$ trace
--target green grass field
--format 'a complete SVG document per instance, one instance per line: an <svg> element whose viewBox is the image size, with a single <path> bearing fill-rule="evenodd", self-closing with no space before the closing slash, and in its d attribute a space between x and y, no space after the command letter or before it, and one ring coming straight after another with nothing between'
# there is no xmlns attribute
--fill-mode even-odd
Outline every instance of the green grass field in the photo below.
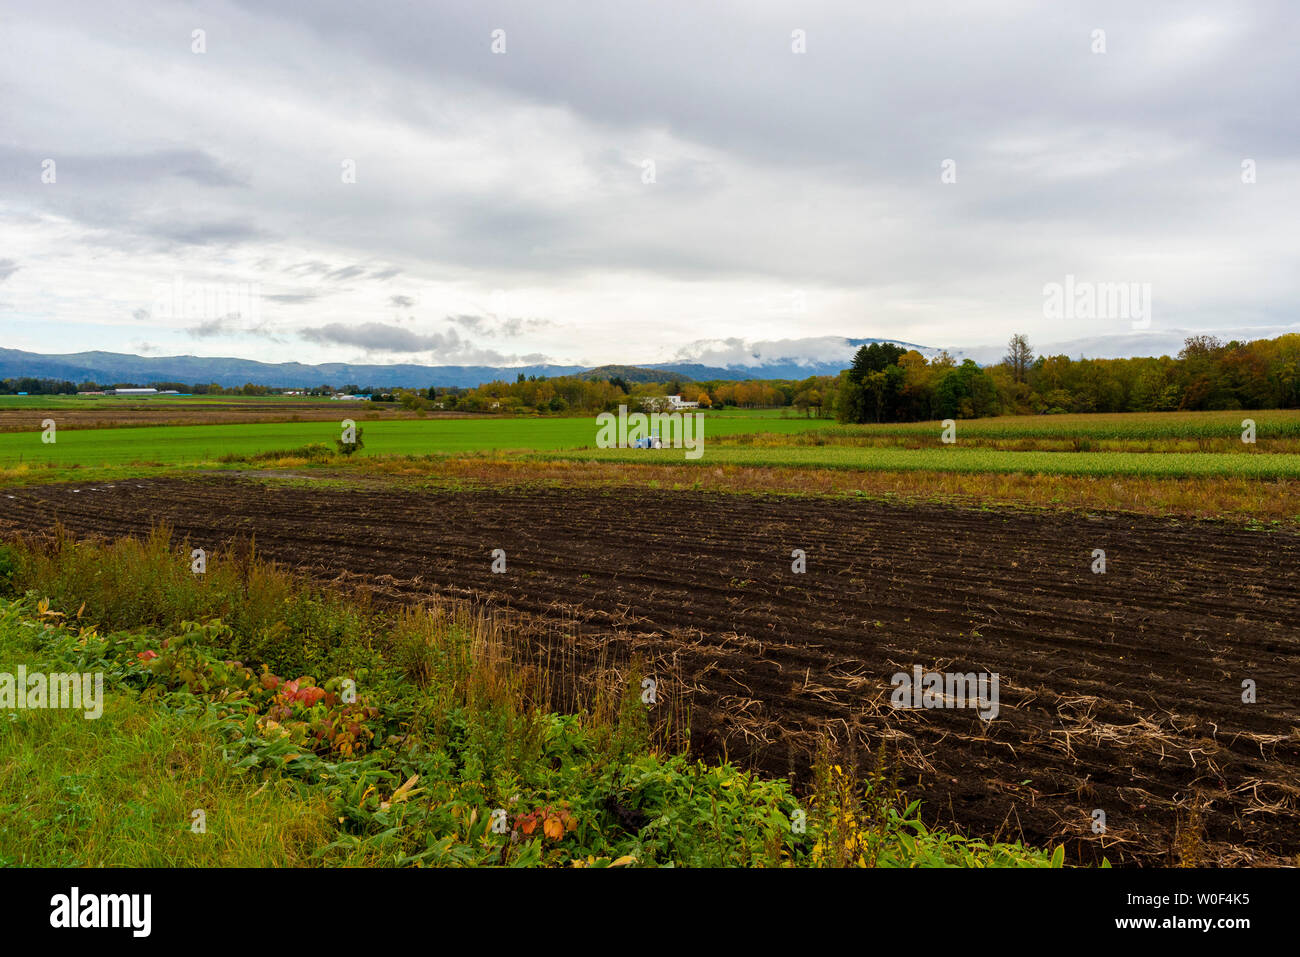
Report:
<svg viewBox="0 0 1300 957"><path fill-rule="evenodd" d="M682 450L595 449L598 428L593 417L481 417L457 419L408 419L364 422L364 457L472 454L477 452L526 453L536 457L617 462L971 473L984 472L1094 476L1300 478L1300 411L1227 412L997 418L958 421L956 445L939 444L940 423L919 423L846 426L771 410L732 410L706 414L704 456L688 461ZM216 463L226 457L247 457L323 444L332 448L341 428L336 422L284 422L58 430L56 443L44 443L38 430L0 434L0 469L40 470L44 480L75 477L71 470L117 470L155 466L178 467ZM1021 439L1086 441L1082 450L988 448L990 442ZM1241 443L1241 421L1248 418L1255 422L1260 444ZM1134 440L1148 444L1147 449L1115 448L1087 444Z"/></svg>
<svg viewBox="0 0 1300 957"><path fill-rule="evenodd" d="M988 439L1042 439L1153 440L1173 442L1210 439L1241 439L1244 420L1249 419L1255 422L1257 440L1300 438L1300 410L1233 411L1079 414L1043 416L1006 416L956 421L957 437ZM848 430L867 437L937 438L943 428L940 422L883 423L854 426L835 426L822 420L834 433Z"/></svg>
<svg viewBox="0 0 1300 957"><path fill-rule="evenodd" d="M22 464L92 467L140 462L170 465L214 461L228 455L252 455L269 451L294 449L313 443L332 444L340 434L340 426L329 421L222 425L167 426L56 431L56 442L45 444L39 431L0 434L0 467ZM414 455L516 450L545 451L595 446L597 429L594 418L473 418L362 422L365 455ZM765 418L761 420L737 415L709 416L704 437L760 431L789 433L818 427L817 420Z"/></svg>

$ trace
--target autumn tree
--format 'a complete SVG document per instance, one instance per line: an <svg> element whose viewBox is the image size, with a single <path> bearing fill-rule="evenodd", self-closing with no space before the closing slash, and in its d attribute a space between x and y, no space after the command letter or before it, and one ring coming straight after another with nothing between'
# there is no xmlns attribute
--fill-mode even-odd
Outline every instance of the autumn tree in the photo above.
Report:
<svg viewBox="0 0 1300 957"><path fill-rule="evenodd" d="M1007 354L1002 361L1010 369L1014 383L1022 383L1026 381L1028 371L1034 360L1034 354L1026 336L1022 334L1014 334L1009 341Z"/></svg>

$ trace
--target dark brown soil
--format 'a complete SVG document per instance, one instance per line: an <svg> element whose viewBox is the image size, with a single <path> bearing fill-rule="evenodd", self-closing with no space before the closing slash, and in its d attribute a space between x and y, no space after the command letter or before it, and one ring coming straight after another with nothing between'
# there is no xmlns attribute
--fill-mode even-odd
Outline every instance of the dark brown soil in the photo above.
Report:
<svg viewBox="0 0 1300 957"><path fill-rule="evenodd" d="M282 487L230 479L116 482L113 486L54 486L0 491L0 529L42 531L57 521L77 533L134 534L162 520L195 544L255 536L259 553L322 577L360 579L384 597L411 602L434 594L505 605L538 618L581 622L584 640L633 645L654 661L672 660L691 691L693 748L802 782L823 733L864 758L885 744L929 822L954 823L968 833L1045 845L1065 842L1071 858L1172 864L1175 846L1209 863L1296 863L1300 839L1300 535L1215 524L1119 516L892 506L866 502L621 489L440 493ZM893 709L890 677L917 664L926 670L998 673L1001 713L989 724L967 709ZM493 574L490 552L505 549L508 572ZM790 571L795 548L807 552L807 573ZM1242 682L1256 682L1258 703L1242 703ZM1106 551L1106 574L1090 571L1097 547ZM1106 834L1092 833L1094 810L1106 812Z"/></svg>

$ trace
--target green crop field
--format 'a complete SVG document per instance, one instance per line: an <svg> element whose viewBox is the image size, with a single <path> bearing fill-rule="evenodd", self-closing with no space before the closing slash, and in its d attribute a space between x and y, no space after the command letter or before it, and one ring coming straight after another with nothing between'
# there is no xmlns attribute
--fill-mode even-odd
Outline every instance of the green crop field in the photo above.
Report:
<svg viewBox="0 0 1300 957"><path fill-rule="evenodd" d="M228 455L248 455L298 448L313 443L333 444L340 434L339 425L328 421L58 430L55 443L43 444L41 431L0 434L0 466L23 464L95 467L140 462L175 464L214 461ZM415 455L485 451L569 449L596 445L597 426L594 418L473 418L465 419L412 419L361 423L365 454ZM793 432L816 427L817 421L797 418L761 420L736 415L708 417L704 436L763 431Z"/></svg>
<svg viewBox="0 0 1300 957"><path fill-rule="evenodd" d="M1041 438L1045 439L1146 440L1178 441L1222 438L1241 439L1244 419L1253 420L1258 439L1300 438L1300 410L1233 411L1082 414L997 417L956 421L958 437L998 439ZM842 426L831 425L828 431L874 437L934 438L943 430L940 421ZM829 424L822 419L824 429Z"/></svg>
<svg viewBox="0 0 1300 957"><path fill-rule="evenodd" d="M663 464L719 464L868 470L1186 477L1292 478L1300 476L1300 455L1293 445L1270 452L1267 442L1300 437L1300 412L1290 411L1044 416L958 421L956 446L939 445L940 423L919 423L846 426L771 410L729 410L724 413L705 413L704 456L688 461L682 450L597 449L595 418L493 417L408 419L363 422L364 456L523 452L546 458ZM331 421L60 429L55 443L44 444L39 430L0 434L0 468L53 466L58 469L119 468L135 464L183 466L299 449L312 443L333 447L340 425ZM989 439L1068 439L1081 437L1099 441L1136 439L1152 442L1154 451L1094 450L1070 451L979 447ZM1239 442L1244 418L1254 419L1261 444L1250 445ZM1176 443L1219 442L1218 450L1187 451ZM893 437L900 445L878 442Z"/></svg>

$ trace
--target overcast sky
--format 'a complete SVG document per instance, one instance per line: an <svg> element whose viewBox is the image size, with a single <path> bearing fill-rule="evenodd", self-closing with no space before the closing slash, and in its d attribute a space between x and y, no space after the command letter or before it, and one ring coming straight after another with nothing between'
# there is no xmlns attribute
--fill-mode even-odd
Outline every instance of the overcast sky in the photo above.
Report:
<svg viewBox="0 0 1300 957"><path fill-rule="evenodd" d="M1038 343L1176 329L1262 335L1294 325L1300 281L1300 75L1298 3L980 3L551 2L272 0L193 4L7 0L0 12L0 346L45 352L112 351L290 360L471 364L645 362L697 355L706 339L713 358L746 351L745 341L829 336L888 337L935 346L980 346L1022 330ZM1150 284L1151 321L1046 316L1044 285L1076 281Z"/></svg>

